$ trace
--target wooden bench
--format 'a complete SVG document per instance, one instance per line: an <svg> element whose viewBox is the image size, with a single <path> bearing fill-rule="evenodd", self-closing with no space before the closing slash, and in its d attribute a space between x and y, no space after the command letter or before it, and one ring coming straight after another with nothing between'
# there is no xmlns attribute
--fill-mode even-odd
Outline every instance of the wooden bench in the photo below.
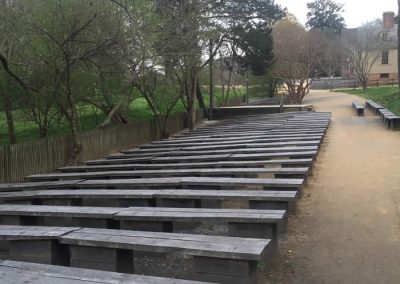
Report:
<svg viewBox="0 0 400 284"><path fill-rule="evenodd" d="M399 130L400 128L400 117L399 117L387 109L386 109L383 108L378 110L378 115L379 113L380 118L384 123L387 128L390 129L395 130Z"/></svg>
<svg viewBox="0 0 400 284"><path fill-rule="evenodd" d="M281 178L291 178L289 177L306 178L310 168L305 167L297 168L231 168L189 169L173 169L151 170L123 171L99 171L95 172L61 173L56 173L33 175L25 177L25 181L43 181L77 179L103 179L107 178L111 179L116 178L138 178L184 176L211 176L234 177L258 177Z"/></svg>
<svg viewBox="0 0 400 284"><path fill-rule="evenodd" d="M133 257L139 253L144 254L148 253L173 254L177 257L185 257L189 262L189 256L193 266L193 279L222 283L257 283L257 265L271 258L273 248L270 240L264 239L212 236L121 230L85 228L73 228L30 226L0 226L0 239L9 239L11 259L49 264L49 260L63 260L63 263L75 267L127 273L134 273Z"/></svg>
<svg viewBox="0 0 400 284"><path fill-rule="evenodd" d="M364 116L364 106L360 103L357 101L353 101L352 104L353 108L355 109L358 116Z"/></svg>
<svg viewBox="0 0 400 284"><path fill-rule="evenodd" d="M223 138L219 137L204 136L200 137L194 137L183 139L174 139L155 141L148 144L151 145L161 145L159 144L165 145L172 144L177 145L175 144L197 143L201 142L208 141L209 143L218 142L241 141L245 139L255 140L268 139L292 138L302 138L310 136L324 136L321 133L312 135L308 134L295 134L274 134L252 135L248 135L245 137L227 137Z"/></svg>
<svg viewBox="0 0 400 284"><path fill-rule="evenodd" d="M122 150L121 153L126 154L144 154L142 153L160 154L179 151L185 151L208 150L227 150L231 149L262 148L274 147L291 146L314 146L320 144L320 140L318 138L317 140L295 141L281 141L277 142L265 143L235 143L219 145L211 145L189 146L185 145L178 148L159 148L137 149Z"/></svg>
<svg viewBox="0 0 400 284"><path fill-rule="evenodd" d="M28 205L22 205L2 204L0 208L0 225L7 225L54 226L117 229L124 229L144 231L175 232L189 232L203 224L227 224L229 230L227 235L232 236L254 238L268 238L277 244L278 231L282 232L286 231L287 216L284 210L235 209L184 208L140 207L119 208L115 207L88 207L66 206ZM214 229L208 229L209 234L215 234Z"/></svg>
<svg viewBox="0 0 400 284"><path fill-rule="evenodd" d="M207 155L195 156L176 156L160 157L149 160L143 161L143 162L155 164L156 163L185 163L192 162L190 163L203 162L210 162L233 161L252 161L258 159L258 160L277 159L282 159L315 158L317 151L304 151L300 152L280 152L274 153L240 154ZM122 158L120 159L103 159L88 161L85 162L86 165L106 165L127 164L140 162L135 158Z"/></svg>
<svg viewBox="0 0 400 284"><path fill-rule="evenodd" d="M62 167L57 169L58 171L63 173L86 172L106 171L107 170L113 171L118 170L150 170L173 169L182 169L191 168L195 169L210 168L230 168L253 167L302 167L307 167L311 168L313 165L313 160L309 158L304 159L297 159L275 160L266 160L244 161L229 161L209 162L187 163L174 163L142 164L127 164L105 165L100 165L70 166Z"/></svg>
<svg viewBox="0 0 400 284"><path fill-rule="evenodd" d="M145 207L166 207L189 208L224 208L228 207L233 208L266 209L273 209L286 210L290 214L294 214L296 209L296 202L298 198L298 191L276 191L270 190L266 191L238 190L183 190L179 189L173 190L169 189L157 190L117 190L113 189L109 190L101 189L79 190L75 190L47 190L16 192L4 193L0 194L0 202L10 204L54 205L65 206L128 207L144 206Z"/></svg>
<svg viewBox="0 0 400 284"><path fill-rule="evenodd" d="M383 109L384 107L378 104L372 100L366 100L366 107L371 110L377 115L378 115L378 113L379 109Z"/></svg>
<svg viewBox="0 0 400 284"><path fill-rule="evenodd" d="M316 140L321 141L323 135L314 135L310 136L306 135L307 136L299 137L263 138L249 139L244 138L239 140L227 141L202 142L173 143L155 144L150 143L148 144L138 146L142 151L147 150L150 152L155 150L156 151L161 148L162 149L170 149L168 148L182 149L182 147L190 147L213 146L223 146L238 145L236 144L250 146L253 144L272 143L278 142L299 141L305 141Z"/></svg>
<svg viewBox="0 0 400 284"><path fill-rule="evenodd" d="M72 188L77 184L84 180L65 180L61 181L54 181L34 182L14 183L10 183L0 184L0 192L9 191L13 191L30 190L55 189Z"/></svg>
<svg viewBox="0 0 400 284"><path fill-rule="evenodd" d="M304 182L304 179L279 179L257 178L231 178L209 177L172 177L170 178L153 178L131 179L93 180L89 180L83 181L76 185L78 187L82 189L95 188L119 189L150 188L158 188L160 189L169 187L170 188L195 189L234 189L250 189L254 188L261 189L297 190L300 190Z"/></svg>
<svg viewBox="0 0 400 284"><path fill-rule="evenodd" d="M205 282L201 282L175 279L149 276L125 274L121 273L79 268L33 263L4 260L0 260L0 277L1 283L18 284L50 284L54 283L63 284L91 284L95 283L102 284L131 283L129 284L169 284L173 283L178 284L194 284L207 283Z"/></svg>

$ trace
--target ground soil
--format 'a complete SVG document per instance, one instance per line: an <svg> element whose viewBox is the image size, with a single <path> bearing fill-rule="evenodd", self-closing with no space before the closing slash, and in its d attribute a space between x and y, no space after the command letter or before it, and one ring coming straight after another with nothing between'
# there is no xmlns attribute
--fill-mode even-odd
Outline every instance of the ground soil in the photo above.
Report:
<svg viewBox="0 0 400 284"><path fill-rule="evenodd" d="M381 121L371 111L366 109L364 117L358 117L350 105L354 99L363 102L361 98L341 93L314 91L303 102L315 105L316 111L331 111L333 116L328 132L318 156L313 175L304 190L304 197L300 200L297 215L290 218L288 236L280 242L278 255L268 276L268 283L400 283L400 131L395 132L386 129Z"/></svg>

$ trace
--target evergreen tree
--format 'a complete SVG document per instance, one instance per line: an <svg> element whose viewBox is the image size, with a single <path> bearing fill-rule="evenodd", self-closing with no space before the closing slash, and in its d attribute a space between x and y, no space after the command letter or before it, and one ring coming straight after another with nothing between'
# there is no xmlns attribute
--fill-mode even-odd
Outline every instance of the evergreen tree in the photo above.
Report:
<svg viewBox="0 0 400 284"><path fill-rule="evenodd" d="M343 8L344 5L330 0L316 0L313 2L306 3L309 10L307 14L307 19L306 26L312 29L327 30L331 30L336 33L340 34L342 29L345 27L344 19L341 14L344 11Z"/></svg>

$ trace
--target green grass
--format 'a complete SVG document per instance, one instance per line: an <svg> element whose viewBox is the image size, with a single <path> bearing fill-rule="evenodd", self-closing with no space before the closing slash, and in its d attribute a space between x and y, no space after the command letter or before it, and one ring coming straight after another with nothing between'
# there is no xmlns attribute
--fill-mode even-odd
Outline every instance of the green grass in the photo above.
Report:
<svg viewBox="0 0 400 284"><path fill-rule="evenodd" d="M25 142L38 139L38 128L34 123L24 118L24 113L20 110L13 111L15 130L18 142ZM98 110L89 105L79 105L78 110L80 115L81 131L91 130L101 123L105 119L105 115ZM139 97L130 104L126 112L129 120L145 120L153 118L153 114L148 104L144 98ZM6 117L4 112L0 112L0 144L8 144L7 124ZM56 128L51 130L50 134L53 136L64 135L70 133L68 126L64 123L61 122ZM185 108L180 100L170 114L172 115L185 112ZM215 89L215 104L218 105L221 103L221 89ZM209 96L207 90L203 90L203 95L207 106L208 106ZM246 94L242 89L236 96L242 97ZM231 92L230 99L235 98L235 93ZM250 95L252 95L252 89L250 89Z"/></svg>
<svg viewBox="0 0 400 284"><path fill-rule="evenodd" d="M370 99L383 106L384 106L394 113L400 116L400 89L396 86L385 86L381 87L370 87L365 91L361 89L354 89L342 90L339 92L344 92L346 93L360 96L366 99Z"/></svg>

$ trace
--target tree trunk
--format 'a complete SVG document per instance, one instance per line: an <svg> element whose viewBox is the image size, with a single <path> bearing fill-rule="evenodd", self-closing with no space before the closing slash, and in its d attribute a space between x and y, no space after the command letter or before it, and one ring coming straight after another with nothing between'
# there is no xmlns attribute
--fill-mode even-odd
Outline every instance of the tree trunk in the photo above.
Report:
<svg viewBox="0 0 400 284"><path fill-rule="evenodd" d="M7 94L3 93L2 92L4 110L6 115L7 122L8 134L9 144L16 144L17 142L17 140L15 132L14 122L12 110L12 104L11 99Z"/></svg>
<svg viewBox="0 0 400 284"><path fill-rule="evenodd" d="M224 106L227 106L228 104L229 97L231 88L231 84L232 74L233 70L231 69L229 69L228 82L227 80L228 87L227 85L227 90L224 103Z"/></svg>
<svg viewBox="0 0 400 284"><path fill-rule="evenodd" d="M204 99L201 91L200 84L199 80L197 80L196 87L196 96L199 103L199 107L204 110L206 110L207 107L206 107Z"/></svg>
<svg viewBox="0 0 400 284"><path fill-rule="evenodd" d="M83 151L83 147L78 134L77 124L74 118L71 124L72 133L73 141L73 148L70 159L68 163L70 165L77 165L80 160L81 160L81 156Z"/></svg>
<svg viewBox="0 0 400 284"><path fill-rule="evenodd" d="M196 92L197 79L198 81L196 73L193 69L192 72L190 80L191 80L190 85L191 87L190 92L191 92L190 96L189 117L189 126L190 130L193 130L195 127L196 116L196 112L195 103L197 90Z"/></svg>

